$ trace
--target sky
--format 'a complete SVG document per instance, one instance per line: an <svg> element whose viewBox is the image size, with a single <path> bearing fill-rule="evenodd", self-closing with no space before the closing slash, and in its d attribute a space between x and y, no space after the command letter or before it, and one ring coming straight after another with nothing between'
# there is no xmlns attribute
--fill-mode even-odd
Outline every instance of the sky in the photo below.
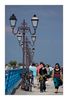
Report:
<svg viewBox="0 0 68 100"><path fill-rule="evenodd" d="M22 57L23 55L21 47L19 46L17 38L12 34L10 24L9 19L12 14L13 13L14 13L17 19L16 29L23 21L24 18L28 24L28 26L30 26L32 32L33 32L33 28L31 23L31 19L34 14L36 14L39 19L39 21L36 34L35 51L34 58L34 62L39 63L42 61L43 62L46 64L48 63L49 64L52 66L54 66L57 62L61 65L63 65L63 6L61 5L30 5L32 6L28 5L19 5L15 6L17 5L12 6L14 5L9 6L11 5L6 5L5 8L5 62L7 63L12 60L16 60L18 62L22 62ZM30 34L26 33L26 34L30 36Z"/></svg>

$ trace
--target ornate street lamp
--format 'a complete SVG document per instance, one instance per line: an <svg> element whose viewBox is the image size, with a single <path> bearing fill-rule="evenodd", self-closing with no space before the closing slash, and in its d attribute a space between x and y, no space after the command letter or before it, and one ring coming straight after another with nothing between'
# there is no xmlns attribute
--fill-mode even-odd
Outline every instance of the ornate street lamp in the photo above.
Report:
<svg viewBox="0 0 68 100"><path fill-rule="evenodd" d="M38 18L35 13L31 20L32 22L32 24L34 29L34 33L33 34L37 33L36 32L36 27L37 29L39 19Z"/></svg>
<svg viewBox="0 0 68 100"><path fill-rule="evenodd" d="M14 32L14 29L16 25L17 19L15 15L13 13L12 16L11 15L9 21L10 19L10 25L12 29L12 33L17 36L18 42L19 40L19 44L22 48L23 52L23 68L25 64L25 60L26 56L25 57L26 53L25 47L26 43L26 40L25 35L26 37L25 33L30 32L31 34L31 36L33 44L33 46L36 40L36 34L35 36L36 32L36 31L38 24L39 19L38 18L34 13L34 15L31 20L32 22L33 27L34 29L34 33L31 33L30 26L29 28L27 24L24 19L23 22L18 28L16 32ZM34 54L35 48L32 49L33 54ZM29 42L28 40L27 42Z"/></svg>
<svg viewBox="0 0 68 100"><path fill-rule="evenodd" d="M19 29L17 33L17 38L19 42L19 44L22 38L22 33L19 32Z"/></svg>
<svg viewBox="0 0 68 100"><path fill-rule="evenodd" d="M17 19L15 15L13 13L12 16L11 15L9 21L10 19L10 25L13 30L15 28Z"/></svg>
<svg viewBox="0 0 68 100"><path fill-rule="evenodd" d="M35 49L35 48L32 48L32 52L34 55Z"/></svg>
<svg viewBox="0 0 68 100"><path fill-rule="evenodd" d="M33 44L33 46L36 40L36 35L33 35L31 36Z"/></svg>
<svg viewBox="0 0 68 100"><path fill-rule="evenodd" d="M23 50L23 41L20 45L22 48Z"/></svg>

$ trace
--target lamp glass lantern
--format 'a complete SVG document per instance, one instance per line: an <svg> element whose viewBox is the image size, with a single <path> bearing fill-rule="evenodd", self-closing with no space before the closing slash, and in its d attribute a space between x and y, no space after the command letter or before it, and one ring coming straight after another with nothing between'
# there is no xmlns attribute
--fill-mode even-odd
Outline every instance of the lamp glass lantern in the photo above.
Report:
<svg viewBox="0 0 68 100"><path fill-rule="evenodd" d="M23 44L21 44L22 49L23 48Z"/></svg>
<svg viewBox="0 0 68 100"><path fill-rule="evenodd" d="M35 43L36 39L36 35L33 35L31 36L33 44Z"/></svg>
<svg viewBox="0 0 68 100"><path fill-rule="evenodd" d="M21 47L23 48L23 41L22 40L19 42Z"/></svg>
<svg viewBox="0 0 68 100"><path fill-rule="evenodd" d="M16 25L17 18L16 17L13 13L11 17L10 15L10 19L8 20L10 20L10 24L13 29Z"/></svg>
<svg viewBox="0 0 68 100"><path fill-rule="evenodd" d="M17 38L19 42L21 41L22 37L22 33L18 32L20 33L17 33Z"/></svg>
<svg viewBox="0 0 68 100"><path fill-rule="evenodd" d="M36 29L38 25L38 21L39 21L38 17L34 14L34 15L31 20L32 22L33 28Z"/></svg>
<svg viewBox="0 0 68 100"><path fill-rule="evenodd" d="M32 48L32 53L36 52L35 51L35 48Z"/></svg>
<svg viewBox="0 0 68 100"><path fill-rule="evenodd" d="M19 42L20 42L22 37L21 36L17 36Z"/></svg>

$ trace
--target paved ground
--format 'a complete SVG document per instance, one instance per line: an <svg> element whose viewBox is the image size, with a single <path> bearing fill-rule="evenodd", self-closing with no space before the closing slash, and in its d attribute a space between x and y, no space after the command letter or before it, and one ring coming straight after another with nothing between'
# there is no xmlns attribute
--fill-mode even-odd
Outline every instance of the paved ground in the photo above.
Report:
<svg viewBox="0 0 68 100"><path fill-rule="evenodd" d="M20 86L16 91L15 95L56 95L54 92L54 85L52 79L49 79L46 83L46 88L47 86L46 92L40 93L40 91L38 87L37 86L37 81L34 83L36 83L36 87L34 88L33 86L32 91L33 92L29 92L21 90ZM58 91L57 95L63 95L63 87L61 86L59 89L59 93Z"/></svg>

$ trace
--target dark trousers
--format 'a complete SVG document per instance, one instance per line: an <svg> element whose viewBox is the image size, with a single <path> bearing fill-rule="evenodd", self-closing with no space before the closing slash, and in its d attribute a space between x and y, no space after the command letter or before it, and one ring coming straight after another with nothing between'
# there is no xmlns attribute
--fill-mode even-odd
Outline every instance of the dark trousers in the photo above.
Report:
<svg viewBox="0 0 68 100"><path fill-rule="evenodd" d="M42 92L46 90L46 87L45 80L40 80L40 92Z"/></svg>
<svg viewBox="0 0 68 100"><path fill-rule="evenodd" d="M55 89L58 89L59 87L60 86L55 86Z"/></svg>

